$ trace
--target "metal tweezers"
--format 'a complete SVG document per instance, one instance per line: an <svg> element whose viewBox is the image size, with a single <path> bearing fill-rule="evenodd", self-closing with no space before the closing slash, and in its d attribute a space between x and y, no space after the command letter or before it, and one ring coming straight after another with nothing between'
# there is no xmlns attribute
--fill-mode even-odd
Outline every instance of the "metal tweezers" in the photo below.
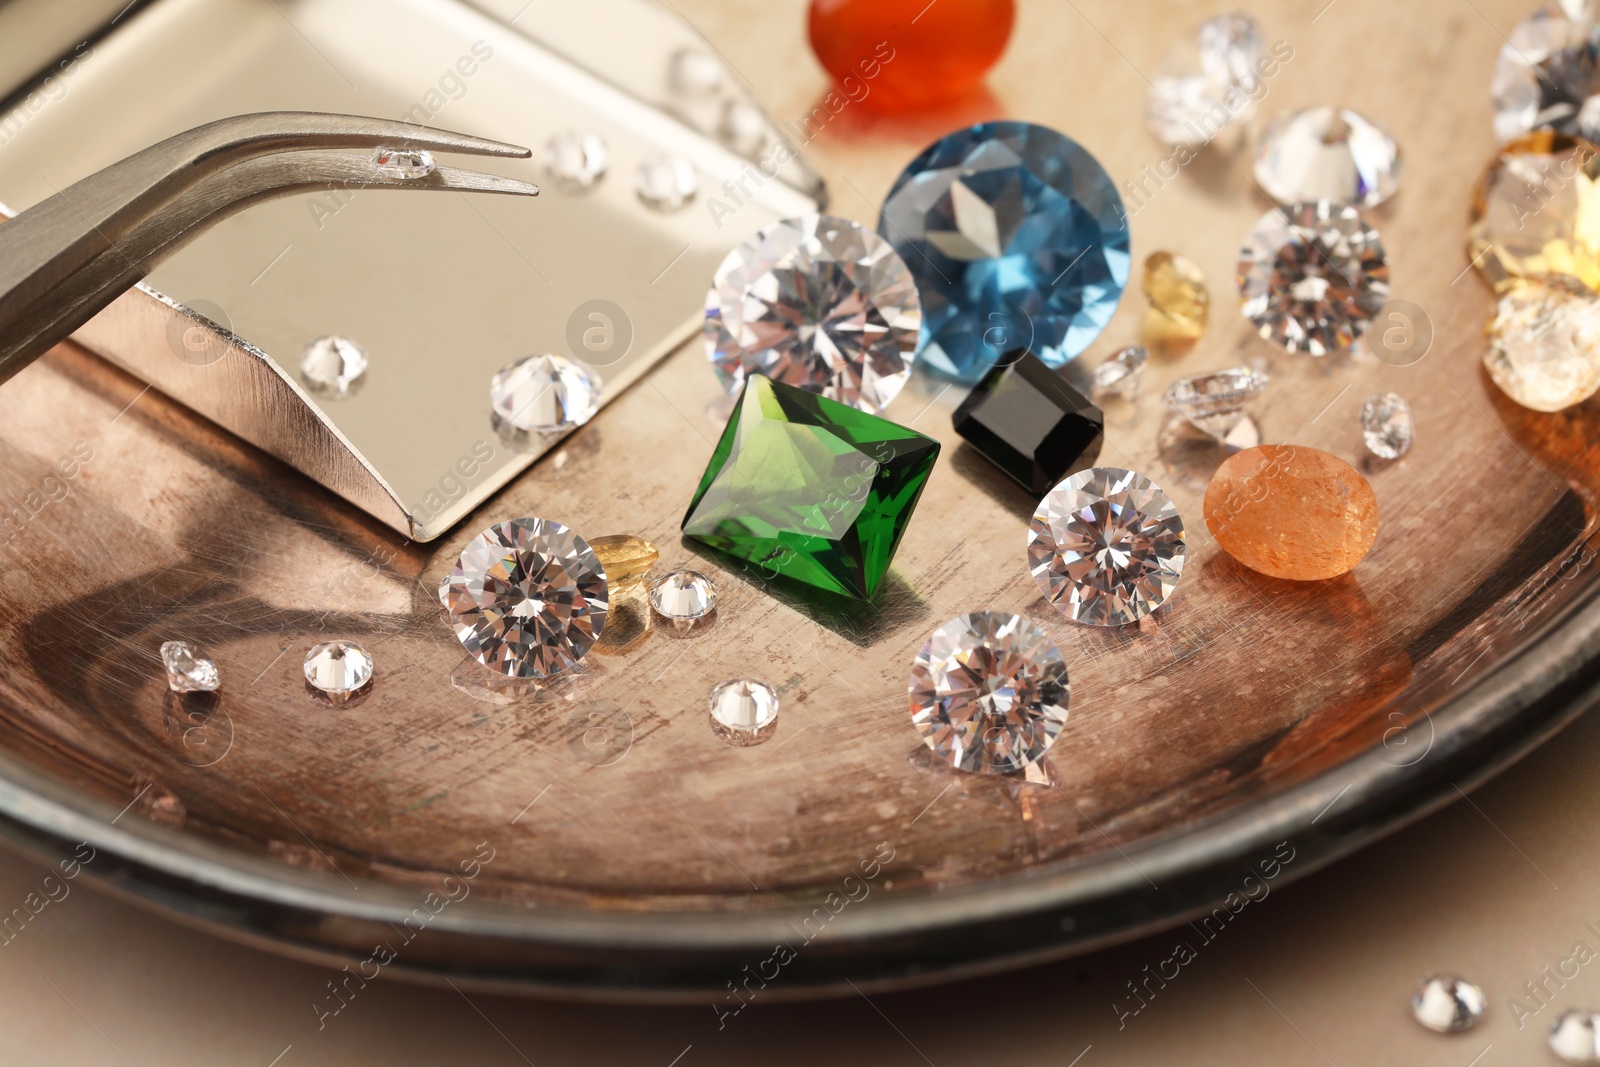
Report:
<svg viewBox="0 0 1600 1067"><path fill-rule="evenodd" d="M391 177L376 170L372 156L335 149L429 150L517 158L530 156L528 149L490 140L383 119L304 112L273 112L227 118L180 133L85 178L0 225L0 385L58 343L148 274L155 266L218 221L258 201L321 188L401 188L537 195L538 187L522 181L442 166L419 178Z"/></svg>

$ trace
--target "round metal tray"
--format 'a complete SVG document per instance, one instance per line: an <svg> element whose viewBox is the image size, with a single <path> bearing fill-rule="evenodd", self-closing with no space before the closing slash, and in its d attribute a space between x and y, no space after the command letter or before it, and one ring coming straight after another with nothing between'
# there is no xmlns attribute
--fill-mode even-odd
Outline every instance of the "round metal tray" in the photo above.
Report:
<svg viewBox="0 0 1600 1067"><path fill-rule="evenodd" d="M1213 282L1216 321L1196 353L1150 367L1138 402L1108 406L1106 460L1145 471L1167 488L1189 521L1190 557L1176 597L1142 626L1109 632L1072 626L1042 600L1022 565L1028 501L949 431L961 390L918 376L885 414L946 444L876 606L842 611L695 551L675 531L727 408L696 344L679 351L442 541L410 545L278 464L77 349L62 347L0 390L0 499L23 503L26 518L0 547L0 832L31 855L53 862L92 846L82 877L184 920L270 949L430 980L572 997L732 999L750 981L769 998L903 985L1070 954L1206 914L1270 880L1291 880L1468 790L1577 716L1600 688L1594 489L1600 474L1600 407L1539 416L1505 401L1478 366L1488 297L1459 254L1471 185L1492 147L1485 88L1496 42L1463 64L1422 16L1369 28L1389 11L1347 0L1310 28L1295 4L1263 1L1259 14L1298 48L1265 112L1339 100L1388 121L1409 154L1405 191L1379 214L1397 295L1425 308L1437 334L1425 359L1400 367L1363 355L1322 361L1274 356L1232 312L1227 283L1240 240L1266 206L1248 186L1248 153L1199 161L1139 208L1134 261L1161 247L1191 255ZM1392 389L1412 401L1418 444L1403 462L1367 466L1383 519L1375 551L1350 577L1311 585L1273 581L1236 566L1200 521L1204 482L1221 455L1168 432L1157 396L1175 376L1269 358L1274 382L1259 411L1265 440L1308 444L1361 463L1356 413L1367 394ZM724 594L715 624L686 635L650 628L637 600L622 606L586 670L539 688L504 686L467 660L441 619L435 586L466 540L492 520L542 514L588 535L639 533L662 546L662 567L692 564L715 575ZM847 213L870 221L871 203L931 135L1000 110L1068 131L1118 175L1136 175L1161 154L1138 126L1136 96L1171 27L1131 28L1115 50L1083 31L1071 9L1031 8L988 99L932 128L880 126L847 109L815 153ZM1022 612L1046 628L1069 656L1075 703L1042 785L958 775L932 764L908 721L904 678L926 634L957 613L984 608ZM777 736L749 750L726 747L710 732L704 700L714 682L753 674L784 694ZM309 645L335 635L363 640L378 658L377 686L360 705L330 709L307 695L299 664ZM226 677L214 706L169 696L155 650L171 637L207 645ZM750 56L799 56L795 27L749 20L719 42L745 70ZM780 115L808 111L817 78L798 62L763 62L763 95ZM1140 308L1134 290L1086 362L1135 339ZM65 479L55 465L82 443L93 455ZM1071 39L1079 51L1069 71L1045 42ZM1490 5L1504 26L1521 11Z"/></svg>

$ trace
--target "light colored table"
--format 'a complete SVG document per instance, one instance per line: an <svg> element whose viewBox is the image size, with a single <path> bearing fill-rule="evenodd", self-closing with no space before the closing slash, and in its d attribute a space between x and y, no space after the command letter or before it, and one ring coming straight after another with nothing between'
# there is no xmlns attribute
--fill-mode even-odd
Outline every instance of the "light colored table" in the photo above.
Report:
<svg viewBox="0 0 1600 1067"><path fill-rule="evenodd" d="M1120 1030L1115 1005L1171 952L1182 931L1052 966L915 992L794 1005L756 1003L721 1030L710 1007L640 1009L523 1002L375 982L320 1031L314 1011L331 973L221 942L95 894L80 882L0 947L0 1064L523 1064L647 1065L875 1063L887 1065L1318 1064L1415 1067L1555 1063L1542 1047L1544 1025L1566 1006L1600 1007L1600 965L1585 966L1541 1007L1522 988L1571 954L1576 941L1600 950L1600 867L1590 843L1600 809L1592 768L1600 748L1600 718L1591 717L1485 789L1351 859L1250 906ZM1292 40L1297 58L1274 83L1263 111L1340 101L1386 119L1412 155L1405 197L1429 201L1429 179L1460 165L1475 170L1491 149L1486 83L1501 37L1531 5L1524 0L1432 0L1402 4L1370 0L1256 0L1270 38ZM1125 135L1093 147L1119 179L1162 154L1141 128L1144 80L1172 33L1223 5L1179 0L1026 0L1013 47L991 80L992 97L959 114L885 127L846 111L809 150L831 182L835 212L868 221L899 166L924 143L965 119L1060 112L1062 99L1127 114ZM826 85L803 42L803 0L673 0L745 72L777 118L805 115ZM1449 1039L1424 1032L1408 1018L1407 993L1420 974L1452 968L1482 983L1491 1000L1490 1014L1475 1031ZM1205 196L1188 188L1157 199L1139 222L1176 241ZM0 915L40 888L43 869L0 856ZM1458 270L1465 203L1443 214L1463 220L1436 235L1440 270ZM1423 44L1399 57L1370 43L1399 37ZM1507 998L1538 1012L1520 1029ZM1206 249L1203 259L1225 264L1232 249Z"/></svg>

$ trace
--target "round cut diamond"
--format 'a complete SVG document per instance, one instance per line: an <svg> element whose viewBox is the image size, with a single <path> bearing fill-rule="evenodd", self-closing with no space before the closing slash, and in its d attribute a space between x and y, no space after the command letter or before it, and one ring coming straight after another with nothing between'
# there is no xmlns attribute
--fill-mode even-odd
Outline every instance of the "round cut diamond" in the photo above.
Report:
<svg viewBox="0 0 1600 1067"><path fill-rule="evenodd" d="M389 148L380 148L374 154L371 161L374 173L378 176L391 179L412 180L428 176L437 170L436 160L430 151L422 150L409 150Z"/></svg>
<svg viewBox="0 0 1600 1067"><path fill-rule="evenodd" d="M1054 368L1081 353L1103 329L1121 298L1129 273L1129 233L1120 196L1107 172L1084 148L1052 129L1017 121L984 123L945 136L918 155L895 182L883 206L878 232L892 243L916 279L923 309L921 363L961 382L974 383L1009 353L1026 348Z"/></svg>
<svg viewBox="0 0 1600 1067"><path fill-rule="evenodd" d="M1181 575L1185 557L1185 530L1177 508L1161 488L1140 474L1120 468L1103 467L1086 470L1065 479L1043 498L1030 524L1027 552L1029 569L1048 600L1070 618L1083 624L1111 626L1134 622L1160 607L1171 595Z"/></svg>
<svg viewBox="0 0 1600 1067"><path fill-rule="evenodd" d="M1231 14L1207 20L1173 45L1162 60L1150 85L1147 102L1147 123L1152 133L1167 145L1196 147L1209 143L1229 124L1248 121L1256 112L1253 91L1261 82L1260 66L1266 57L1259 23L1249 15Z"/></svg>
<svg viewBox="0 0 1600 1067"><path fill-rule="evenodd" d="M318 644L309 651L304 660L303 671L307 683L323 693L336 696L349 695L367 685L373 679L374 663L369 652L359 643L344 641L333 641Z"/></svg>
<svg viewBox="0 0 1600 1067"><path fill-rule="evenodd" d="M870 412L878 412L896 396L910 376L921 323L920 302L909 270L890 244L853 221L821 215L808 215L773 223L730 252L717 271L706 300L705 339L712 364L729 395L737 394L750 374L760 374Z"/></svg>
<svg viewBox="0 0 1600 1067"><path fill-rule="evenodd" d="M1094 370L1092 378L1092 389L1098 395L1117 395L1131 399L1137 392L1139 382L1148 360L1148 350L1141 346L1126 346L1113 353Z"/></svg>
<svg viewBox="0 0 1600 1067"><path fill-rule="evenodd" d="M583 365L561 356L544 354L526 357L509 364L493 376L490 387L490 397L495 419L504 428L522 432L559 433L587 422L598 411L602 384L599 375Z"/></svg>
<svg viewBox="0 0 1600 1067"><path fill-rule="evenodd" d="M1441 974L1428 977L1419 982L1413 993L1411 1003L1414 1017L1426 1028L1441 1033L1457 1032L1470 1028L1484 1014L1486 1003L1483 992L1477 985L1453 975Z"/></svg>
<svg viewBox="0 0 1600 1067"><path fill-rule="evenodd" d="M1559 5L1538 10L1518 24L1504 40L1491 81L1496 135L1503 142L1536 129L1548 129L1600 140L1600 5L1591 0L1565 0Z"/></svg>
<svg viewBox="0 0 1600 1067"><path fill-rule="evenodd" d="M641 161L636 172L635 186L638 197L645 205L662 212L671 212L681 209L694 198L699 188L699 174L692 162L682 156L656 153Z"/></svg>
<svg viewBox="0 0 1600 1067"><path fill-rule="evenodd" d="M1383 459L1394 460L1402 457L1410 450L1414 437L1414 424L1408 402L1398 394L1390 392L1370 396L1364 404L1360 414L1360 423L1366 445L1373 454Z"/></svg>
<svg viewBox="0 0 1600 1067"><path fill-rule="evenodd" d="M908 686L912 720L921 738L936 756L960 770L981 773L1007 773L1025 770L1045 756L1067 722L1070 689L1067 667L1059 649L1037 625L1017 615L982 610L953 619L933 632L914 662Z"/></svg>
<svg viewBox="0 0 1600 1067"><path fill-rule="evenodd" d="M1573 276L1592 288L1600 288L1600 148L1587 140L1546 131L1538 131L1504 145L1475 188L1470 213L1468 257L1491 285L1502 289L1512 278L1559 274Z"/></svg>
<svg viewBox="0 0 1600 1067"><path fill-rule="evenodd" d="M656 612L669 619L681 621L691 621L701 619L715 610L718 594L714 584L708 576L693 570L679 570L663 575L652 583L650 591L651 605Z"/></svg>
<svg viewBox="0 0 1600 1067"><path fill-rule="evenodd" d="M1366 331L1388 297L1388 271L1383 247L1377 231L1368 225L1353 207L1336 205L1324 200L1297 204L1267 212L1257 223L1242 251L1237 274L1244 313L1262 337L1288 350L1322 357L1347 348Z"/></svg>
<svg viewBox="0 0 1600 1067"><path fill-rule="evenodd" d="M1563 1063L1579 1065L1591 1065L1600 1064L1600 1013L1578 1010L1568 1010L1554 1020L1547 1038L1548 1047Z"/></svg>
<svg viewBox="0 0 1600 1067"><path fill-rule="evenodd" d="M729 743L738 746L748 746L758 744L770 738L776 732L779 701L776 691L763 682L746 679L737 679L721 683L712 689L710 697L710 714L713 732Z"/></svg>
<svg viewBox="0 0 1600 1067"><path fill-rule="evenodd" d="M1514 279L1502 294L1488 328L1489 345L1483 357L1486 368L1497 385L1516 402L1535 411L1556 412L1581 403L1600 390L1600 298L1574 279L1554 275L1540 279Z"/></svg>
<svg viewBox="0 0 1600 1067"><path fill-rule="evenodd" d="M1163 393L1163 403L1169 409L1182 416L1198 429L1223 441L1245 419L1249 403L1266 389L1270 381L1268 376L1245 367L1237 367L1175 380Z"/></svg>
<svg viewBox="0 0 1600 1067"><path fill-rule="evenodd" d="M1254 161L1255 182L1270 196L1282 204L1321 200L1361 207L1373 207L1388 199L1397 189L1400 172L1400 151L1393 139L1379 126L1352 110L1323 106L1288 113L1273 121L1261 136Z"/></svg>
<svg viewBox="0 0 1600 1067"><path fill-rule="evenodd" d="M582 190L592 188L608 170L609 154L605 141L598 134L579 130L564 130L555 134L547 141L544 152L544 164L547 171L558 184L570 190Z"/></svg>
<svg viewBox="0 0 1600 1067"><path fill-rule="evenodd" d="M563 524L540 518L522 518L495 524L468 544L440 589L451 626L469 654L486 666L510 677L539 678L573 667L601 634L609 607L605 570L586 542Z"/></svg>
<svg viewBox="0 0 1600 1067"><path fill-rule="evenodd" d="M220 688L220 676L215 662L187 642L179 641L168 641L161 644L160 653L166 673L169 687L173 692L211 692Z"/></svg>
<svg viewBox="0 0 1600 1067"><path fill-rule="evenodd" d="M368 368L368 360L364 349L352 340L336 335L330 335L313 340L303 350L300 362L301 380L312 392L320 396L340 398L353 394Z"/></svg>

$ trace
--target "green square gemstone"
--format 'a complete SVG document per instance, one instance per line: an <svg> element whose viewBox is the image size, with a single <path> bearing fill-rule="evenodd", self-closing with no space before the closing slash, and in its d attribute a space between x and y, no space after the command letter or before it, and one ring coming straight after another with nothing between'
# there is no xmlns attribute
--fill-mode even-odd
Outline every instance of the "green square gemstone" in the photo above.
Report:
<svg viewBox="0 0 1600 1067"><path fill-rule="evenodd" d="M832 592L865 600L873 596L887 571L941 447L937 440L849 406L761 376L749 377L689 507L681 528L686 536L763 569Z"/></svg>

